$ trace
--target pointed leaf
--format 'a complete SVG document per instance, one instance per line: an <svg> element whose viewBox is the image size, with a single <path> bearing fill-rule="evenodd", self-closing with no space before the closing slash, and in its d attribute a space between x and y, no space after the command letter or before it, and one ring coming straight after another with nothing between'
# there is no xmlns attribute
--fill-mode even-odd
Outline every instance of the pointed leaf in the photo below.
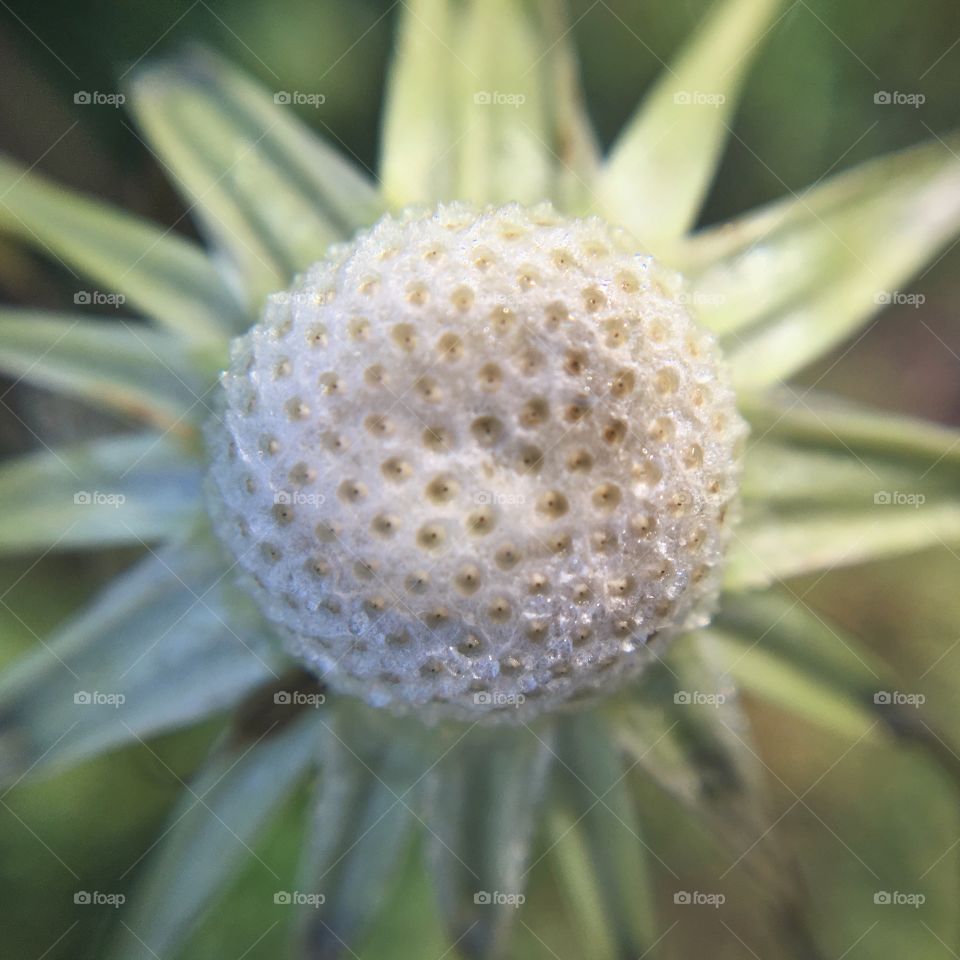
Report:
<svg viewBox="0 0 960 960"><path fill-rule="evenodd" d="M154 542L183 537L199 516L202 473L199 463L167 435L148 433L98 440L65 449L33 453L0 465L0 553Z"/></svg>
<svg viewBox="0 0 960 960"><path fill-rule="evenodd" d="M428 797L424 820L429 825L428 856L451 942L458 942L466 955L475 958L498 958L506 954L511 929L521 911L515 898L524 894L527 865L552 752L552 732L544 727L503 727L499 729L473 728L460 744L431 771L427 781Z"/></svg>
<svg viewBox="0 0 960 960"><path fill-rule="evenodd" d="M618 139L600 175L597 189L599 213L631 230L640 241L655 250L668 249L691 228L715 172L746 72L781 3L777 0L719 0L674 66L668 69Z"/></svg>
<svg viewBox="0 0 960 960"><path fill-rule="evenodd" d="M206 534L148 557L112 583L87 609L75 617L7 672L0 684L0 780L61 767L127 742L187 724L228 706L254 685L276 674L274 664L281 660L277 642L269 634L248 598L232 584L225 559Z"/></svg>
<svg viewBox="0 0 960 960"><path fill-rule="evenodd" d="M16 378L78 397L90 403L181 433L190 433L192 425L211 416L206 398L216 380L199 374L182 342L138 324L124 321L96 320L76 315L53 315L37 311L0 309L0 370Z"/></svg>
<svg viewBox="0 0 960 960"><path fill-rule="evenodd" d="M124 911L124 924L112 955L117 960L151 960L157 956L174 957L200 917L246 862L256 857L263 869L273 871L254 851L259 831L315 760L323 730L310 709L284 726L275 723L252 743L222 744L187 788L162 835L129 910ZM284 881L276 876L278 892Z"/></svg>
<svg viewBox="0 0 960 960"><path fill-rule="evenodd" d="M582 209L596 165L596 146L582 107L576 68L561 7L553 0L470 0L462 5L445 0L415 0L405 4L385 114L382 168L385 196L392 207L457 199L496 203L514 200L530 203L553 198L569 210Z"/></svg>
<svg viewBox="0 0 960 960"><path fill-rule="evenodd" d="M873 161L734 223L707 232L691 241L686 266L693 283L692 298L704 323L722 336L737 384L744 389L759 389L785 379L850 336L886 303L892 300L960 229L960 137L956 136Z"/></svg>
<svg viewBox="0 0 960 960"><path fill-rule="evenodd" d="M292 275L323 257L331 243L350 237L359 227L369 225L380 213L380 204L374 189L349 161L309 131L283 106L291 96L286 90L269 93L211 53L194 49L180 57L139 68L131 86L131 104L148 138L179 183L207 234L226 252L238 280L247 291L256 310L264 294L286 287Z"/></svg>
<svg viewBox="0 0 960 960"><path fill-rule="evenodd" d="M587 860L583 868L593 875L593 882L606 923L607 934L617 946L612 956L637 956L650 949L657 936L650 864L659 858L644 840L629 787L628 768L623 759L622 750L607 722L593 712L569 719L562 726L556 780L563 784L564 809L572 815L577 834L573 842L582 843ZM558 833L552 843L561 851L568 838ZM555 787L554 796L561 792Z"/></svg>
<svg viewBox="0 0 960 960"><path fill-rule="evenodd" d="M0 228L64 263L71 272L74 268L105 287L96 293L121 292L131 304L171 330L192 340L219 343L249 323L238 302L232 298L205 252L180 236L53 184L8 159L0 157ZM76 295L92 297L94 291L79 288Z"/></svg>

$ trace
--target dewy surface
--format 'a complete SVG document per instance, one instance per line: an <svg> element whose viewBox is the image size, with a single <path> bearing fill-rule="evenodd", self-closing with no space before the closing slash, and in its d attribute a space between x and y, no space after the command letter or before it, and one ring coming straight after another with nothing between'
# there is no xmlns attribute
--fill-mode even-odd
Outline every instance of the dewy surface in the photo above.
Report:
<svg viewBox="0 0 960 960"><path fill-rule="evenodd" d="M597 220L564 220L550 208L448 206L387 218L310 269L288 292L272 296L261 322L234 345L223 419L211 424L211 508L220 535L254 583L257 601L300 656L337 687L375 703L469 717L495 712L524 715L618 685L648 662L651 642L706 622L714 604L737 496L739 450L744 432L712 338L691 321L677 277L634 251L629 237Z"/></svg>

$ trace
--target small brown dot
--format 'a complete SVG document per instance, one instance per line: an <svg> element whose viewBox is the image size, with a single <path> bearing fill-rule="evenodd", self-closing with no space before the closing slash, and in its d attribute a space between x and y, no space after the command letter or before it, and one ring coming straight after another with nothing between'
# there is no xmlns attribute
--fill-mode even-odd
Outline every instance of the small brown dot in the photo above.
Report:
<svg viewBox="0 0 960 960"><path fill-rule="evenodd" d="M558 554L565 553L570 550L572 540L569 534L562 533L552 535L546 539L546 544L551 551Z"/></svg>
<svg viewBox="0 0 960 960"><path fill-rule="evenodd" d="M556 519L563 516L568 512L569 506L569 502L563 493L559 491L553 490L547 492L538 499L537 504L537 510L542 514L552 519Z"/></svg>
<svg viewBox="0 0 960 960"><path fill-rule="evenodd" d="M542 468L544 456L543 451L538 447L531 445L523 445L519 451L519 460L522 473L534 474L539 473Z"/></svg>
<svg viewBox="0 0 960 960"><path fill-rule="evenodd" d="M650 536L656 528L656 519L652 514L646 513L639 513L630 518L630 529L637 537L646 538Z"/></svg>
<svg viewBox="0 0 960 960"><path fill-rule="evenodd" d="M454 580L457 589L462 593L466 595L471 595L477 591L481 584L481 573L477 566L471 564L461 567L456 574Z"/></svg>
<svg viewBox="0 0 960 960"><path fill-rule="evenodd" d="M603 326L605 337L605 342L608 347L615 348L623 345L628 342L628 330L627 325L622 319L610 319L603 322Z"/></svg>
<svg viewBox="0 0 960 960"><path fill-rule="evenodd" d="M310 408L299 398L296 397L289 400L285 405L288 418L293 421L304 420L310 416Z"/></svg>
<svg viewBox="0 0 960 960"><path fill-rule="evenodd" d="M484 536L490 533L494 528L496 521L493 509L489 506L483 506L472 512L466 517L466 528L470 534L478 536Z"/></svg>
<svg viewBox="0 0 960 960"><path fill-rule="evenodd" d="M515 316L514 311L506 307L497 307L490 313L490 321L494 331L500 334L505 334L513 327L515 320Z"/></svg>
<svg viewBox="0 0 960 960"><path fill-rule="evenodd" d="M334 524L327 522L322 522L315 525L314 532L320 542L328 543L337 541L339 537L339 528Z"/></svg>
<svg viewBox="0 0 960 960"><path fill-rule="evenodd" d="M586 624L576 624L571 633L571 638L574 644L578 646L585 644L592 638L592 629Z"/></svg>
<svg viewBox="0 0 960 960"><path fill-rule="evenodd" d="M364 499L367 495L367 487L361 482L353 480L344 480L338 488L338 497L343 501L349 503L356 503Z"/></svg>
<svg viewBox="0 0 960 960"><path fill-rule="evenodd" d="M399 458L394 457L386 460L381 464L381 471L386 478L394 482L401 482L409 478L413 472L412 466L406 461Z"/></svg>
<svg viewBox="0 0 960 960"><path fill-rule="evenodd" d="M442 627L449 621L450 617L449 611L443 607L438 607L423 614L422 619L426 626L431 629L437 629Z"/></svg>
<svg viewBox="0 0 960 960"><path fill-rule="evenodd" d="M580 582L574 585L571 592L574 602L579 604L584 603L590 600L592 595L592 591L588 583Z"/></svg>
<svg viewBox="0 0 960 960"><path fill-rule="evenodd" d="M353 568L354 575L359 579L368 582L374 579L376 572L376 565L370 561L360 560L354 563Z"/></svg>
<svg viewBox="0 0 960 960"><path fill-rule="evenodd" d="M483 645L481 639L477 634L472 633L466 635L458 646L459 652L466 656L474 656L478 654Z"/></svg>
<svg viewBox="0 0 960 960"><path fill-rule="evenodd" d="M327 330L325 326L321 324L313 324L307 330L305 336L306 341L309 346L315 348L325 347L328 341Z"/></svg>
<svg viewBox="0 0 960 960"><path fill-rule="evenodd" d="M437 247L430 247L423 254L423 259L429 263L438 263L442 258L443 254L443 250Z"/></svg>
<svg viewBox="0 0 960 960"><path fill-rule="evenodd" d="M448 332L444 334L439 338L436 348L440 354L442 359L448 362L455 362L463 357L465 350L462 339L456 334Z"/></svg>
<svg viewBox="0 0 960 960"><path fill-rule="evenodd" d="M329 575L332 569L329 563L319 556L313 556L306 563L306 568L309 573L318 578L323 578Z"/></svg>
<svg viewBox="0 0 960 960"><path fill-rule="evenodd" d="M519 421L521 425L529 429L539 426L546 422L549 418L549 406L547 400L542 397L534 397L527 401L522 408L519 417Z"/></svg>
<svg viewBox="0 0 960 960"><path fill-rule="evenodd" d="M449 430L441 426L432 426L426 428L422 434L422 441L425 447L436 452L446 452L450 450L453 444L453 439Z"/></svg>
<svg viewBox="0 0 960 960"><path fill-rule="evenodd" d="M343 381L338 374L332 371L324 372L319 378L318 381L322 393L326 395L337 395L342 393L344 389L344 385Z"/></svg>
<svg viewBox="0 0 960 960"><path fill-rule="evenodd" d="M613 395L619 397L625 396L631 393L635 387L635 375L631 370L621 369L615 375L610 388Z"/></svg>
<svg viewBox="0 0 960 960"><path fill-rule="evenodd" d="M295 512L292 506L289 502L277 502L272 508L272 515L275 521L278 525L285 526L293 522L295 518ZM280 494L285 500L290 500L289 495Z"/></svg>
<svg viewBox="0 0 960 960"><path fill-rule="evenodd" d="M583 292L584 305L588 312L594 313L603 308L606 303L606 296L596 287L588 287Z"/></svg>
<svg viewBox="0 0 960 960"><path fill-rule="evenodd" d="M414 325L407 323L400 323L393 326L391 332L391 336L395 344L403 350L409 353L416 349L417 344L416 331Z"/></svg>
<svg viewBox="0 0 960 960"><path fill-rule="evenodd" d="M552 331L556 330L562 325L570 321L570 312L566 305L559 301L554 301L546 306L544 313L547 328Z"/></svg>
<svg viewBox="0 0 960 960"><path fill-rule="evenodd" d="M601 529L593 532L590 537L591 545L595 552L602 553L608 553L613 551L617 545L617 536L615 532L607 529Z"/></svg>
<svg viewBox="0 0 960 960"><path fill-rule="evenodd" d="M245 480L244 484L246 492L251 495L257 492L257 485L253 477L249 476Z"/></svg>
<svg viewBox="0 0 960 960"><path fill-rule="evenodd" d="M381 594L365 599L363 606L365 611L370 615L374 615L382 613L386 608L387 604L386 600Z"/></svg>
<svg viewBox="0 0 960 960"><path fill-rule="evenodd" d="M354 318L348 325L348 334L350 338L356 341L364 342L370 340L370 321L365 318Z"/></svg>
<svg viewBox="0 0 960 960"><path fill-rule="evenodd" d="M549 588L549 580L543 573L536 573L528 580L528 589L531 594L536 595L541 595L547 592Z"/></svg>
<svg viewBox="0 0 960 960"><path fill-rule="evenodd" d="M274 379L281 379L289 376L292 371L292 365L289 359L281 359L275 366L273 372Z"/></svg>
<svg viewBox="0 0 960 960"><path fill-rule="evenodd" d="M622 497L620 489L615 484L609 483L605 483L598 487L593 491L591 499L593 504L596 509L606 511L613 510L620 504Z"/></svg>
<svg viewBox="0 0 960 960"><path fill-rule="evenodd" d="M495 562L498 567L503 570L509 570L514 568L520 560L521 556L519 551L511 544L503 544L497 551L495 555Z"/></svg>
<svg viewBox="0 0 960 960"><path fill-rule="evenodd" d="M544 362L543 355L534 349L527 349L520 354L517 360L517 364L521 373L527 376L531 376L537 373L543 366Z"/></svg>
<svg viewBox="0 0 960 960"><path fill-rule="evenodd" d="M389 378L385 368L382 364L375 364L368 367L364 373L364 379L367 385L376 388L381 388L386 386L389 382Z"/></svg>
<svg viewBox="0 0 960 960"><path fill-rule="evenodd" d="M585 398L579 398L566 406L563 414L565 422L574 423L579 422L589 415L590 411L589 401Z"/></svg>
<svg viewBox="0 0 960 960"><path fill-rule="evenodd" d="M428 591L430 584L430 575L427 571L418 570L408 575L405 579L405 587L408 592L417 595L422 595Z"/></svg>
<svg viewBox="0 0 960 960"><path fill-rule="evenodd" d="M478 378L481 388L492 391L496 390L500 387L503 377L501 369L497 364L489 363L482 366L478 372Z"/></svg>
<svg viewBox="0 0 960 960"><path fill-rule="evenodd" d="M640 284L637 278L633 273L626 271L622 271L616 276L617 284L622 292L629 294L633 294L638 292L640 288Z"/></svg>
<svg viewBox="0 0 960 960"><path fill-rule="evenodd" d="M399 529L400 525L399 517L387 514L378 514L371 522L371 529L375 535L385 539L393 537Z"/></svg>
<svg viewBox="0 0 960 960"><path fill-rule="evenodd" d="M536 643L543 641L546 637L548 633L549 625L547 621L541 620L530 622L527 628L526 635L529 640Z"/></svg>
<svg viewBox="0 0 960 960"><path fill-rule="evenodd" d="M588 361L588 354L582 350L568 350L565 356L564 363L564 369L567 374L571 376L580 376L585 371Z"/></svg>
<svg viewBox="0 0 960 960"><path fill-rule="evenodd" d="M422 548L428 550L437 550L444 544L446 537L445 529L439 523L427 523L420 528L417 533L416 540L417 544Z"/></svg>
<svg viewBox="0 0 960 960"><path fill-rule="evenodd" d="M442 392L437 381L430 377L426 376L422 376L414 383L414 390L424 401L432 403L437 403L441 401L442 397Z"/></svg>
<svg viewBox="0 0 960 960"><path fill-rule="evenodd" d="M612 446L621 444L625 438L627 433L627 423L621 420L613 419L606 423L603 429L602 434L604 441Z"/></svg>
<svg viewBox="0 0 960 960"><path fill-rule="evenodd" d="M571 267L576 266L576 261L573 255L567 250L559 249L552 252L551 257L553 264L559 269L563 270Z"/></svg>
<svg viewBox="0 0 960 960"><path fill-rule="evenodd" d="M487 608L487 616L493 621L499 623L507 622L511 618L512 612L511 607L508 600L502 596L493 600Z"/></svg>
<svg viewBox="0 0 960 960"><path fill-rule="evenodd" d="M670 511L674 516L680 516L687 513L692 503L692 499L689 493L682 491L677 491L668 498L667 504Z"/></svg>
<svg viewBox="0 0 960 960"><path fill-rule="evenodd" d="M581 448L574 451L567 457L566 464L568 469L575 472L588 472L592 469L593 463L593 456L586 450Z"/></svg>
<svg viewBox="0 0 960 960"><path fill-rule="evenodd" d="M272 564L278 562L282 556L280 549L273 544L264 542L260 546L260 551L261 555L265 561Z"/></svg>
<svg viewBox="0 0 960 960"><path fill-rule="evenodd" d="M292 485L300 487L305 486L315 481L317 474L315 469L310 466L305 462L302 461L295 464L288 473L288 479Z"/></svg>
<svg viewBox="0 0 960 960"><path fill-rule="evenodd" d="M474 262L476 268L484 272L490 268L496 261L494 256L490 250L486 248L480 248L477 252Z"/></svg>
<svg viewBox="0 0 960 960"><path fill-rule="evenodd" d="M517 280L519 286L522 290L527 291L536 287L539 283L539 277L537 273L533 268L529 267L523 267L518 275Z"/></svg>
<svg viewBox="0 0 960 960"><path fill-rule="evenodd" d="M451 301L454 307L462 312L468 311L473 305L475 297L474 292L470 287L462 286L456 289L451 296Z"/></svg>
<svg viewBox="0 0 960 960"><path fill-rule="evenodd" d="M648 434L655 442L669 442L673 437L675 432L673 421L668 417L658 417L648 426Z"/></svg>
<svg viewBox="0 0 960 960"><path fill-rule="evenodd" d="M416 283L411 283L407 288L406 299L411 305L418 306L422 306L426 304L429 298L429 292L427 288L424 284Z"/></svg>
<svg viewBox="0 0 960 960"><path fill-rule="evenodd" d="M451 502L457 495L461 486L451 474L440 474L431 479L425 489L426 497L434 503L441 504Z"/></svg>
<svg viewBox="0 0 960 960"><path fill-rule="evenodd" d="M633 590L635 586L634 579L628 576L611 579L607 585L608 592L612 595L621 597L629 595Z"/></svg>
<svg viewBox="0 0 960 960"><path fill-rule="evenodd" d="M481 446L488 447L493 446L500 438L502 434L503 428L501 421L492 416L483 416L474 420L471 426L471 431L475 439Z"/></svg>
<svg viewBox="0 0 960 960"><path fill-rule="evenodd" d="M371 414L364 419L364 426L367 431L373 435L383 437L392 435L394 431L394 425L391 419L384 414Z"/></svg>

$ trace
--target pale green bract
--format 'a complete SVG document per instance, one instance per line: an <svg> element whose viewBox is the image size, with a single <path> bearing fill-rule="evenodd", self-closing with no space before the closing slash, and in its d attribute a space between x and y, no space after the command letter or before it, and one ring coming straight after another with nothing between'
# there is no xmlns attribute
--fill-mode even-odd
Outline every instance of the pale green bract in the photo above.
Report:
<svg viewBox="0 0 960 960"><path fill-rule="evenodd" d="M750 695L858 742L925 744L949 766L951 749L923 712L883 711L874 696L897 683L889 668L782 586L783 579L960 540L960 434L782 386L794 374L864 327L884 291L900 289L960 231L960 161L955 138L880 159L731 223L689 235L721 154L753 52L785 11L776 0L720 0L673 67L646 97L607 157L601 157L583 108L567 21L555 0L410 0L404 5L388 92L378 185L220 58L201 51L138 68L127 91L139 128L186 201L210 249L59 187L7 158L0 162L0 230L125 298L143 319L128 322L20 309L0 310L0 370L17 380L55 390L124 417L132 432L35 453L0 466L0 551L11 556L82 547L138 546L147 554L88 607L44 639L0 679L0 775L10 784L223 712L249 695L270 715L250 740L224 733L149 857L109 954L117 959L179 956L238 874L278 810L305 830L298 876L276 876L276 890L323 891L323 905L274 913L269 944L319 956L412 956L549 956L562 943L592 957L652 956L668 929L656 905L680 879L661 853L667 823L709 835L730 866L751 851L743 889L775 900L773 927L781 955L839 956L835 891L807 888L804 862L778 845L758 752L739 697ZM203 453L198 426L215 413L215 385L232 337L257 319L265 293L289 287L293 275L387 211L457 199L486 203L550 201L567 216L598 215L633 232L644 249L686 273L701 322L720 337L751 426L742 490L744 517L728 562L721 611L709 627L682 638L624 694L588 711L503 730L421 726L323 695L292 669L206 528L201 499ZM953 936L951 888L933 875L914 884L928 898L924 923L941 943ZM899 829L893 802L874 798L848 815L883 846ZM895 879L896 850L851 882L863 902ZM871 956L900 960L906 935L892 912L884 940L871 940ZM127 692L118 710L79 711L74 695L90 690ZM916 849L947 847L933 815ZM523 97L522 106L500 109L490 98L499 91ZM402 944L383 932L413 910ZM569 917L546 908L545 889L563 896ZM719 107L703 111L689 101L707 93ZM709 706L690 706L690 690L714 697ZM811 913L834 918L810 931ZM883 500L907 490L914 503ZM305 817L294 801L309 792Z"/></svg>

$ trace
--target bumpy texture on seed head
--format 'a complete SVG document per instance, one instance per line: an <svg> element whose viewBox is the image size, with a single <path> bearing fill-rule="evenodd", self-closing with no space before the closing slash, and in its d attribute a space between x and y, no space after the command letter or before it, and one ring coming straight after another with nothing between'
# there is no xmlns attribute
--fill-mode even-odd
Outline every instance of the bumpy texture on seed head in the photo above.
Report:
<svg viewBox="0 0 960 960"><path fill-rule="evenodd" d="M654 656L654 641L705 623L712 611L736 499L738 450L744 431L712 339L691 322L676 277L632 250L630 238L600 222L562 219L549 207L487 209L451 205L385 219L311 268L288 292L272 296L262 321L234 345L223 417L211 426L211 509L220 535L251 579L259 604L299 655L337 687L374 703L474 718L483 714L523 715L616 687Z"/></svg>

